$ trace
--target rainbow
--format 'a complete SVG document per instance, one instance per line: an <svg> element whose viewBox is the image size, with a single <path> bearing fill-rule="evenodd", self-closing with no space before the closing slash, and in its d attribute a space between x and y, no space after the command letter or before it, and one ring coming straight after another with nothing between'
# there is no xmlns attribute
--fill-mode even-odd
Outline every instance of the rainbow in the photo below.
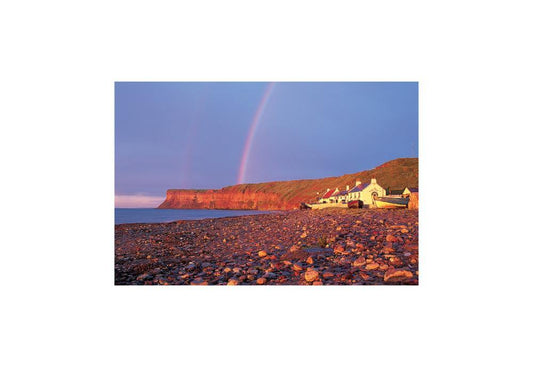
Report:
<svg viewBox="0 0 533 367"><path fill-rule="evenodd" d="M271 95L274 88L275 83L271 82L267 86L262 98L254 115L246 140L242 156L237 180L237 184L243 184L246 173L251 146L253 142L256 130L258 126L265 108Z"/></svg>

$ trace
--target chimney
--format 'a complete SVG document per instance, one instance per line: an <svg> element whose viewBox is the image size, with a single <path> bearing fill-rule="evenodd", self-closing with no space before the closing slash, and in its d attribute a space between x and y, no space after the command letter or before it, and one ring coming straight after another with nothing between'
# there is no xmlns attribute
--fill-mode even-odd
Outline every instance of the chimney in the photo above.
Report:
<svg viewBox="0 0 533 367"><path fill-rule="evenodd" d="M361 183L362 182L358 179L357 178L355 186L359 186Z"/></svg>
<svg viewBox="0 0 533 367"><path fill-rule="evenodd" d="M372 178L371 180L371 184L377 184L377 182L375 178Z"/></svg>
<svg viewBox="0 0 533 367"><path fill-rule="evenodd" d="M349 185L346 185L346 191L349 191Z"/></svg>

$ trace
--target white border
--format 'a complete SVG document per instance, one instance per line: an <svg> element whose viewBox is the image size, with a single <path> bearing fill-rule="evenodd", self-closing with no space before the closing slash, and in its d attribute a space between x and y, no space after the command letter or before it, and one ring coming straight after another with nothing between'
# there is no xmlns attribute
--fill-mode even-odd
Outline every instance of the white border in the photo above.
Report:
<svg viewBox="0 0 533 367"><path fill-rule="evenodd" d="M526 337L532 328L529 297L530 215L519 208L529 208L531 199L522 195L529 182L531 94L530 12L519 2L450 2L433 6L428 1L332 2L228 1L221 2L131 1L76 3L59 1L11 3L2 8L0 25L3 36L1 103L4 211L2 283L2 307L3 365L90 366L105 364L136 366L168 363L200 365L338 365L344 363L402 366L453 365L527 365L532 363ZM420 81L421 286L417 287L337 287L215 288L113 287L113 82L127 80ZM499 192L510 184L517 189L508 198Z"/></svg>

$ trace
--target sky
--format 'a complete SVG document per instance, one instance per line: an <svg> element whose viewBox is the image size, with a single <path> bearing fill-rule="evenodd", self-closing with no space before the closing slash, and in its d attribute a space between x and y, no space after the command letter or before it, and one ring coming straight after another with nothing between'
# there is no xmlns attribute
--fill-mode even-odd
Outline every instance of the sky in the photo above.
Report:
<svg viewBox="0 0 533 367"><path fill-rule="evenodd" d="M234 184L329 177L370 169L395 158L418 157L418 82L232 82L116 82L115 87L115 207L156 207L164 198L167 189L216 189Z"/></svg>

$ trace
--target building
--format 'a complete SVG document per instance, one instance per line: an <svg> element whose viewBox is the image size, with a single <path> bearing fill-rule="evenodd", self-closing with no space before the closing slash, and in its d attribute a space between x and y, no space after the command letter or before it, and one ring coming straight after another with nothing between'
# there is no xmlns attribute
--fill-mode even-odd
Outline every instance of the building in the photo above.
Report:
<svg viewBox="0 0 533 367"><path fill-rule="evenodd" d="M333 197L338 191L338 189L332 190L334 189L330 190L329 187L326 191L326 192L319 201L321 203L327 203L334 202L335 199Z"/></svg>
<svg viewBox="0 0 533 367"><path fill-rule="evenodd" d="M371 207L375 206L374 198L386 196L386 190L378 184L375 178L372 178L370 183L363 184L357 179L356 184L347 194L347 201L358 200L362 200L365 207Z"/></svg>
<svg viewBox="0 0 533 367"><path fill-rule="evenodd" d="M409 196L413 193L417 193L418 195L418 188L408 187L407 187L403 190L402 194L404 197L408 197Z"/></svg>
<svg viewBox="0 0 533 367"><path fill-rule="evenodd" d="M406 187L403 192L401 196L408 197L409 197L409 201L408 208L411 209L418 209L419 207L419 195L418 188L408 187Z"/></svg>
<svg viewBox="0 0 533 367"><path fill-rule="evenodd" d="M402 196L404 190L402 189L398 190L394 189L390 189L388 190L387 191L387 195L390 196Z"/></svg>
<svg viewBox="0 0 533 367"><path fill-rule="evenodd" d="M349 189L349 187L347 184L346 189L347 190L340 191L333 195L331 195L335 198L335 202L338 203L344 203L347 201L347 197Z"/></svg>

